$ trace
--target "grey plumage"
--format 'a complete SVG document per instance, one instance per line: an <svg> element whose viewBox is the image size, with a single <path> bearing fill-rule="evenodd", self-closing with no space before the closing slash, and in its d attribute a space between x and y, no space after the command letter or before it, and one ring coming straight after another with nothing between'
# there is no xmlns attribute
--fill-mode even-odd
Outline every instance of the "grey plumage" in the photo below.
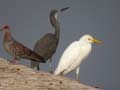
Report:
<svg viewBox="0 0 120 90"><path fill-rule="evenodd" d="M53 55L56 51L59 41L60 35L60 26L58 20L57 22L57 17L59 13L69 8L69 7L65 8L64 8L60 10L57 10L55 9L50 12L50 22L53 27L55 30L55 32L53 33L48 33L39 40L37 42L34 47L34 51L40 55L44 58L45 62L49 59L50 59L50 70L51 68L50 72L52 72L51 65L52 57ZM32 68L37 67L37 70L39 70L39 63L37 63L33 61L32 60L31 65Z"/></svg>

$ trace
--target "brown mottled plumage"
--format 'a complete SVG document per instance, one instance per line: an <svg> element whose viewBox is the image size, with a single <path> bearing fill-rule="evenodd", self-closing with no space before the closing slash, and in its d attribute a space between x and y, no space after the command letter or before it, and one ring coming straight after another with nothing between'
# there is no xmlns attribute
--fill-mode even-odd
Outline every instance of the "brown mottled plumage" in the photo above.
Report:
<svg viewBox="0 0 120 90"><path fill-rule="evenodd" d="M5 25L7 26L5 26L0 30L5 32L3 43L4 49L11 55L15 58L17 59L24 58L22 59L27 59L35 61L44 63L45 62L42 57L33 51L23 45L15 40L14 39L11 34L9 28L9 26Z"/></svg>
<svg viewBox="0 0 120 90"><path fill-rule="evenodd" d="M51 24L54 28L55 29L55 33L48 33L39 40L37 42L34 47L34 51L43 57L46 62L49 58L50 60L50 72L52 72L52 68L51 70L52 66L51 67L52 57L55 52L56 52L56 48L57 48L59 42L60 30L60 26L58 20L57 22L57 17L59 13L69 8L70 7L67 7L60 10L57 10L55 9L50 12L50 20ZM37 63L33 61L31 63L31 67L34 68L38 67L37 68L38 71L39 69L39 63Z"/></svg>

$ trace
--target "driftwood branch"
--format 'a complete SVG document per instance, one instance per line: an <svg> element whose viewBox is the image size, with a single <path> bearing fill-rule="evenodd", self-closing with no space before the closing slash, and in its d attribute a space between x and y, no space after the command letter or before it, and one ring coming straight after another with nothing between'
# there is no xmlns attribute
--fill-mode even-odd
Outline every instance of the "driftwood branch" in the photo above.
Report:
<svg viewBox="0 0 120 90"><path fill-rule="evenodd" d="M35 71L25 66L21 65L15 65L11 64L6 60L2 58L0 58L0 90L98 90L94 88L86 85L81 84L74 80L72 80L63 76L55 76L46 72L39 71Z"/></svg>

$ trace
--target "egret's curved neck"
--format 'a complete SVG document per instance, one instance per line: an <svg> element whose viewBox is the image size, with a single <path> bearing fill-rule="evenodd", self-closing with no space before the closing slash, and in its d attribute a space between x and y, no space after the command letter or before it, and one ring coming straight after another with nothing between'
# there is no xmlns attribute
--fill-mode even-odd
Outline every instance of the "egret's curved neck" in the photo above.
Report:
<svg viewBox="0 0 120 90"><path fill-rule="evenodd" d="M58 21L57 20L57 16L53 15L51 15L50 18L51 25L54 27L55 31L55 35L56 39L58 39L59 41L60 31L60 26Z"/></svg>

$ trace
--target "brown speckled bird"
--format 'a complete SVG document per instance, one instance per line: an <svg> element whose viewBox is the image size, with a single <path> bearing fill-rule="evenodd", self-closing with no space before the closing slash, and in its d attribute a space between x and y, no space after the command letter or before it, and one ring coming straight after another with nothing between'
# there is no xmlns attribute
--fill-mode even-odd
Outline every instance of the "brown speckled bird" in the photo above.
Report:
<svg viewBox="0 0 120 90"><path fill-rule="evenodd" d="M65 7L67 8L64 8L60 10L55 9L50 12L50 20L51 24L55 30L55 33L48 33L45 35L39 40L37 42L34 47L34 51L43 57L46 62L49 58L50 66L50 71L52 74L52 64L51 66L52 58L53 54L56 52L56 48L57 48L59 42L60 30L60 26L58 21L57 20L58 14L68 9L70 7ZM31 68L37 68L37 70L41 69L39 67L39 63L37 63L33 61L31 63Z"/></svg>
<svg viewBox="0 0 120 90"><path fill-rule="evenodd" d="M3 31L5 33L3 42L3 46L6 51L15 58L10 62L15 63L19 60L21 59L19 58L27 59L35 61L44 63L45 62L42 57L33 51L23 45L15 40L12 36L10 32L10 30L9 26L5 25L1 30L0 28L0 31Z"/></svg>

